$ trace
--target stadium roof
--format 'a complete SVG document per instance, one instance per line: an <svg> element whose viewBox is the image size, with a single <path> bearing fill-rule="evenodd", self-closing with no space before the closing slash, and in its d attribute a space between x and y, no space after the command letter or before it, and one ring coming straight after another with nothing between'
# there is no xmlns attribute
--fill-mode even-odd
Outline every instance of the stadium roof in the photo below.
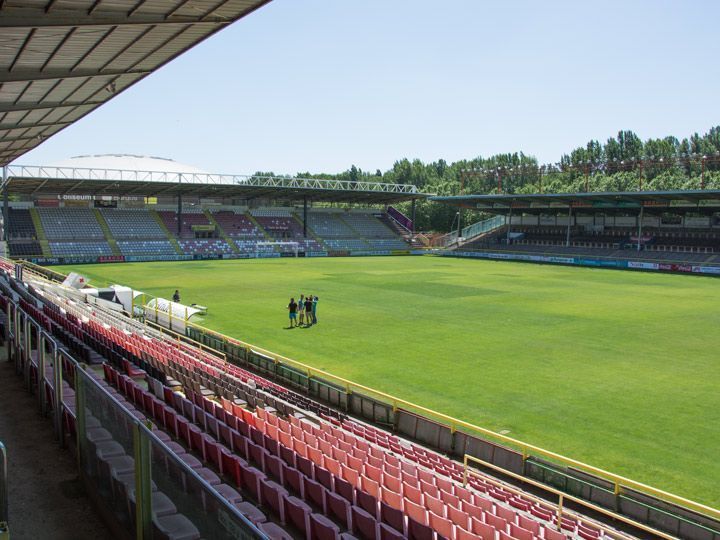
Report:
<svg viewBox="0 0 720 540"><path fill-rule="evenodd" d="M301 201L306 197L310 201L386 204L429 197L413 185L358 181L359 182L281 177L268 177L177 172L139 171L115 169L99 169L68 167L13 166L8 167L7 187L9 195L21 195L39 198L48 197L85 195L127 197L173 197L178 195L250 199L265 198L281 201Z"/></svg>
<svg viewBox="0 0 720 540"><path fill-rule="evenodd" d="M720 211L720 190L676 190L674 191L611 192L543 194L517 194L442 196L431 197L431 200L464 208L481 210L493 213L506 214L510 208L520 210L527 213L539 213L571 207L580 211L601 212L612 210L630 210L643 208L647 210L655 208L666 211L670 208L685 211L701 210L706 211Z"/></svg>
<svg viewBox="0 0 720 540"><path fill-rule="evenodd" d="M8 164L201 41L270 1L266 0L0 0L0 166Z"/></svg>

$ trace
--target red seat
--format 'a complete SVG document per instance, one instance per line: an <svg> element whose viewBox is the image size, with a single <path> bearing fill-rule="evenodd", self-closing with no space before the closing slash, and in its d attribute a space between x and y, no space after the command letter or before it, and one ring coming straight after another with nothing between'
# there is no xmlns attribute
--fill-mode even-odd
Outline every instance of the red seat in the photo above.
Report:
<svg viewBox="0 0 720 540"><path fill-rule="evenodd" d="M309 529L309 518L312 513L312 509L306 503L294 496L284 497L284 505L287 522L296 528L301 532L306 534Z"/></svg>
<svg viewBox="0 0 720 540"><path fill-rule="evenodd" d="M328 491L327 490L326 495L327 510L328 514L336 519L346 528L348 528L350 523L351 507L350 503L347 500L335 493Z"/></svg>
<svg viewBox="0 0 720 540"><path fill-rule="evenodd" d="M325 516L318 514L310 514L310 528L311 538L314 540L337 540L340 532L339 527Z"/></svg>
<svg viewBox="0 0 720 540"><path fill-rule="evenodd" d="M281 522L285 523L284 498L289 495L286 489L280 485L266 478L260 480L261 492L261 503L265 506L269 507L280 519Z"/></svg>
<svg viewBox="0 0 720 540"><path fill-rule="evenodd" d="M303 478L304 495L304 499L314 504L320 508L324 514L326 511L326 504L325 495L327 490L319 483L306 477Z"/></svg>
<svg viewBox="0 0 720 540"><path fill-rule="evenodd" d="M352 524L352 532L362 538L369 540L375 540L377 535L377 522L375 518L363 509L357 506L351 506Z"/></svg>
<svg viewBox="0 0 720 540"><path fill-rule="evenodd" d="M405 533L405 517L403 511L387 504L384 502L380 502L380 521L392 527L400 533Z"/></svg>
<svg viewBox="0 0 720 540"><path fill-rule="evenodd" d="M258 529L266 536L271 540L293 540L292 536L290 535L280 527L274 523L266 522L258 524Z"/></svg>
<svg viewBox="0 0 720 540"><path fill-rule="evenodd" d="M255 506L247 502L241 502L234 505L249 521L256 525L267 521L265 514Z"/></svg>
<svg viewBox="0 0 720 540"><path fill-rule="evenodd" d="M434 535L433 533L433 529L426 525L420 523L411 518L408 518L407 538L411 540L433 540Z"/></svg>

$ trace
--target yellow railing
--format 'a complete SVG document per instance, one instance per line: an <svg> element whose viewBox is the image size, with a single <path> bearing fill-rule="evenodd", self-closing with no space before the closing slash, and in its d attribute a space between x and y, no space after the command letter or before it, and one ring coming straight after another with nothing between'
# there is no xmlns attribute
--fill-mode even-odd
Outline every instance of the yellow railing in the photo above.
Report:
<svg viewBox="0 0 720 540"><path fill-rule="evenodd" d="M570 515L582 521L586 521L585 517L569 510L564 507L565 501L571 501L591 510L600 513L613 519L632 526L643 531L668 540L673 540L677 537L660 531L619 514L591 503L585 500L566 493L526 477L506 470L493 464L466 454L464 458L464 469L463 484L467 485L469 475L476 476L486 482L539 503L546 503L546 501L487 476L474 471L468 467L470 461L518 480L558 496L557 510L556 515L557 520L556 524L559 531L563 515ZM604 530L614 536L627 537L616 532L604 528Z"/></svg>
<svg viewBox="0 0 720 540"><path fill-rule="evenodd" d="M461 420L352 381L292 359L228 336L189 321L187 325L207 333L222 341L257 351L271 357L277 362L283 362L301 369L310 377L319 376L344 387L347 392L360 391L382 399L396 410L400 407L419 412L448 424L452 432L462 428L485 436L518 449L526 460L532 454L542 456L551 460L583 471L595 475L612 483L614 492L618 496L626 487L683 507L720 520L720 510L627 478L528 443Z"/></svg>
<svg viewBox="0 0 720 540"><path fill-rule="evenodd" d="M309 377L322 377L341 386L349 393L359 391L381 399L392 406L394 411L401 407L424 414L447 424L453 433L460 428L479 434L512 447L520 451L524 460L534 454L597 476L612 483L614 493L619 496L625 488L632 489L710 517L714 519L720 519L720 510L703 504L627 478L545 449L450 416L416 404L395 396L363 385L254 345L231 337L186 320L186 325L204 332L222 341L257 351L274 359L276 363L282 362L300 369ZM154 306L148 309L155 310Z"/></svg>

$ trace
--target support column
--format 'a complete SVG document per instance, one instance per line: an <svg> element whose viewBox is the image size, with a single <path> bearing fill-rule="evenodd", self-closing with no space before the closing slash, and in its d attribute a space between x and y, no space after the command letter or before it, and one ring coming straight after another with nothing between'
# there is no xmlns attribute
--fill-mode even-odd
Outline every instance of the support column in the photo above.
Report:
<svg viewBox="0 0 720 540"><path fill-rule="evenodd" d="M641 207L638 219L638 230L637 251L639 252L641 249L642 226L642 222L644 213L644 207L641 206Z"/></svg>
<svg viewBox="0 0 720 540"><path fill-rule="evenodd" d="M510 206L508 215L506 219L507 219L507 228L506 243L509 247L510 243L511 223L512 217L512 206Z"/></svg>
<svg viewBox="0 0 720 540"><path fill-rule="evenodd" d="M177 202L178 200L177 215L176 213L177 221L177 234L179 238L181 236L182 228L182 195L178 193Z"/></svg>
<svg viewBox="0 0 720 540"><path fill-rule="evenodd" d="M569 247L570 245L571 226L572 220L572 206L569 206L568 213L568 223L567 228L566 243L566 247Z"/></svg>
<svg viewBox="0 0 720 540"><path fill-rule="evenodd" d="M307 239L307 212L308 210L307 197L303 197L303 237Z"/></svg>
<svg viewBox="0 0 720 540"><path fill-rule="evenodd" d="M2 192L3 200L3 240L8 241L9 237L8 229L9 225L9 203L8 188L7 183L8 177L7 166L3 166L2 183L3 181L3 194Z"/></svg>
<svg viewBox="0 0 720 540"><path fill-rule="evenodd" d="M411 222L412 220L411 229L411 233L414 234L415 232L416 207L416 199L413 198L411 204Z"/></svg>
<svg viewBox="0 0 720 540"><path fill-rule="evenodd" d="M462 209L461 206L458 206L457 217L457 244L459 245L461 234L461 219L462 215L461 213Z"/></svg>

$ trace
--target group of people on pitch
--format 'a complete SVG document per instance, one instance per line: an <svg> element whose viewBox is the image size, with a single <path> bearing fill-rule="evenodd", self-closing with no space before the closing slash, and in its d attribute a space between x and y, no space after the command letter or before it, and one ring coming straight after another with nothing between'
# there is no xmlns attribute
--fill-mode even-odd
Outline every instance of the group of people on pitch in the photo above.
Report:
<svg viewBox="0 0 720 540"><path fill-rule="evenodd" d="M290 328L297 326L304 326L308 327L317 323L317 309L318 297L310 295L306 296L301 294L297 303L294 298L291 298L288 307L290 323Z"/></svg>

